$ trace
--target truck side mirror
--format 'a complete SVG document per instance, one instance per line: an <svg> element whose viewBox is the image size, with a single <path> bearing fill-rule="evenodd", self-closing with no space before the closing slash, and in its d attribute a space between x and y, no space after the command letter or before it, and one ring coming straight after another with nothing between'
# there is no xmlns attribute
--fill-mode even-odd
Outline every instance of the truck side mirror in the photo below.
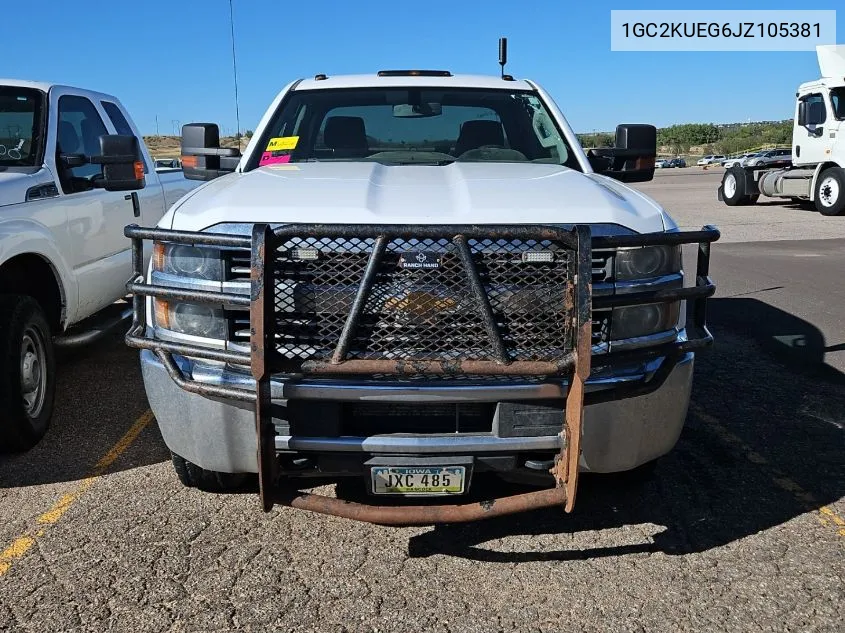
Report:
<svg viewBox="0 0 845 633"><path fill-rule="evenodd" d="M656 127L648 124L621 124L616 127L615 147L590 150L588 157L594 169L598 172L624 182L641 182L653 180L656 156Z"/></svg>
<svg viewBox="0 0 845 633"><path fill-rule="evenodd" d="M241 153L237 148L221 148L219 140L219 129L217 125L212 123L193 123L182 126L181 158L184 177L188 179L207 181L232 172L236 169L240 161Z"/></svg>
<svg viewBox="0 0 845 633"><path fill-rule="evenodd" d="M798 111L797 122L798 126L804 126L807 124L806 121L806 102L802 100L798 102Z"/></svg>
<svg viewBox="0 0 845 633"><path fill-rule="evenodd" d="M104 188L108 191L129 191L143 189L145 185L144 166L139 149L138 140L134 135L103 135L99 137L100 149L100 155L90 157L90 163L103 165L103 179L96 181L95 186Z"/></svg>

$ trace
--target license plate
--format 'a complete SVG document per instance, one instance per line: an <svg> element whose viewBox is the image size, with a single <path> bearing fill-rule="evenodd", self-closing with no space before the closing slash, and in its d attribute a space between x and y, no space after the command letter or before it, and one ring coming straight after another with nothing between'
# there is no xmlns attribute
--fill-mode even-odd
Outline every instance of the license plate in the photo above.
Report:
<svg viewBox="0 0 845 633"><path fill-rule="evenodd" d="M372 490L374 494L413 495L437 495L462 494L465 490L465 466L400 467L375 466L371 468Z"/></svg>

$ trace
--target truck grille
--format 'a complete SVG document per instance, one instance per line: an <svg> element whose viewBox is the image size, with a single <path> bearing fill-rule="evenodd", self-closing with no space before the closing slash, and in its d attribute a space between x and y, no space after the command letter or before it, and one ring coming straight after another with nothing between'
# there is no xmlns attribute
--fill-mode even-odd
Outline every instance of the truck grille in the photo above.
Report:
<svg viewBox="0 0 845 633"><path fill-rule="evenodd" d="M287 346L299 352L301 358L327 358L336 342L352 302L372 244L358 244L348 250L329 251L319 266L307 266L309 260L295 260L283 257L277 271L277 294L278 325L286 327ZM525 264L521 259L521 252L528 249L531 243L512 245L487 254L478 252L478 244L472 244L477 265L492 305L499 307L499 316L508 314L507 293L494 291L491 297L490 284L500 282L522 288L522 294L511 300L515 313L526 312L534 295L553 284L551 279L540 279L551 265ZM441 291L424 310L410 311L418 322L413 334L425 333L426 312L439 311L464 283L458 263L453 256L441 262L441 269L450 272L451 284L437 283L434 274L405 275L398 288L405 290L406 303L415 299L413 292L426 293L422 287L410 288L415 283ZM595 250L592 255L592 284L603 283L612 277L613 250ZM234 251L229 254L227 279L234 281L247 281L250 276L249 253ZM246 345L249 340L249 319L247 311L234 311L229 314L230 341ZM598 345L609 342L611 310L593 311L592 324L592 345ZM530 342L530 328L558 324L547 312L531 325L527 319L514 318L517 338L510 337L513 344ZM452 317L453 337L437 341L441 350L463 333L487 339L478 322L470 323ZM397 247L393 244L383 267L395 269L398 263ZM391 329L382 327L375 336L384 345ZM368 319L372 330L375 316L371 308L378 300L371 298ZM486 256L492 264L492 278L488 264L486 279L481 261ZM316 343L321 345L311 356L300 354ZM556 262L558 278L565 275L560 262ZM394 303L399 308L402 300L394 293ZM390 278L389 274L382 277L384 287ZM518 359L526 358L523 347L523 356L511 356ZM400 323L393 321L394 331Z"/></svg>
<svg viewBox="0 0 845 633"><path fill-rule="evenodd" d="M489 358L491 342L483 321L481 309L468 284L465 268L454 244L447 239L395 239L389 242L346 357L350 359L401 359L468 360ZM555 360L573 349L572 310L566 306L575 270L571 251L548 240L468 240L472 257L494 316L495 322L510 360ZM284 358L327 360L335 349L355 297L374 244L374 239L291 238L276 252L274 265L277 348ZM243 344L250 339L247 313L233 313L229 340ZM246 253L231 258L229 279L243 278L250 271Z"/></svg>

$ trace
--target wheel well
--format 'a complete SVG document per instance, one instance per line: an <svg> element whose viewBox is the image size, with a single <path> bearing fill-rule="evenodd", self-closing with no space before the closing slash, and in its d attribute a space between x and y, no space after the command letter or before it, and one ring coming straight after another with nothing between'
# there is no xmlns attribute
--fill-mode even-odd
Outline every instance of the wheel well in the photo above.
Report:
<svg viewBox="0 0 845 633"><path fill-rule="evenodd" d="M810 200L815 200L815 193L818 177L827 169L833 167L838 167L843 168L835 162L829 161L821 164L816 168L815 174L812 183L810 194Z"/></svg>
<svg viewBox="0 0 845 633"><path fill-rule="evenodd" d="M48 321L54 332L61 331L64 315L65 301L61 285L53 268L49 262L39 255L33 254L24 254L12 258L0 266L0 294L17 294L30 296L38 302L44 311Z"/></svg>

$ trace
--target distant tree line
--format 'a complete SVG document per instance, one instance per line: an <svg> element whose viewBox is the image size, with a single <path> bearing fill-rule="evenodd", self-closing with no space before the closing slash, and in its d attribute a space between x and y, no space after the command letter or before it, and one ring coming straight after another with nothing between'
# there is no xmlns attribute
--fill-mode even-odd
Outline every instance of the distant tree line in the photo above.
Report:
<svg viewBox="0 0 845 633"><path fill-rule="evenodd" d="M782 121L722 125L708 124L681 124L658 129L657 136L658 147L667 148L669 152L679 155L688 153L691 147L701 147L706 152L717 152L723 154L730 154L766 145L787 145L791 144L792 120L787 119ZM614 133L600 132L589 134L578 134L579 139L584 147L610 147L614 145Z"/></svg>

